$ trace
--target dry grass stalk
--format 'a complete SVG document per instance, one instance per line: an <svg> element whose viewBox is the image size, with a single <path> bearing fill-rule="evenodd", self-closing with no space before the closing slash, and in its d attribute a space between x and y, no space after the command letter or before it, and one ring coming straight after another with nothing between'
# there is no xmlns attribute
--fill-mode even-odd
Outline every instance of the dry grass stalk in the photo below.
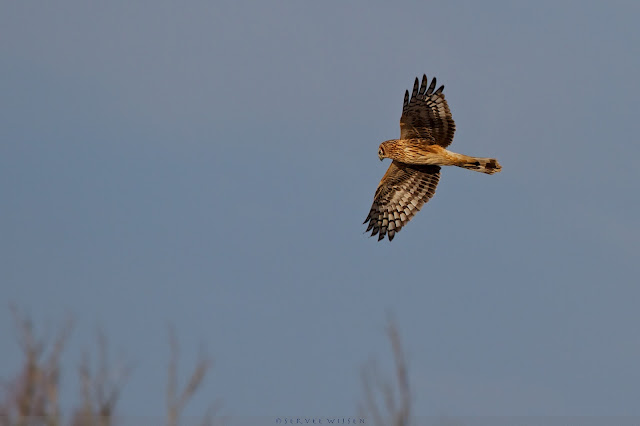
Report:
<svg viewBox="0 0 640 426"><path fill-rule="evenodd" d="M47 426L58 426L61 421L58 392L60 376L60 358L72 327L72 323L69 318L59 329L55 334L45 333L44 336L53 335L53 343L49 344L46 337L38 336L31 321L14 306L10 306L11 311L18 334L18 343L23 355L23 365L19 374L14 381L4 385L3 399L0 405L0 425L25 426L31 423L33 419L38 419L38 423Z"/></svg>
<svg viewBox="0 0 640 426"><path fill-rule="evenodd" d="M391 346L394 360L395 374L395 383L382 378L374 361L370 361L363 369L362 376L364 400L360 405L360 412L362 416L370 419L375 426L409 426L411 417L411 401L412 397L408 377L407 366L399 333L393 319L388 319L387 333Z"/></svg>
<svg viewBox="0 0 640 426"><path fill-rule="evenodd" d="M192 398L202 383L210 368L212 363L206 353L202 352L190 377L183 389L179 391L178 379L179 345L174 329L169 328L169 341L171 353L168 369L167 400L167 426L178 426L180 417L186 405ZM212 407L204 417L202 425L211 425L213 421L213 414L214 410Z"/></svg>
<svg viewBox="0 0 640 426"><path fill-rule="evenodd" d="M73 415L72 426L109 426L113 424L115 408L125 383L131 374L132 369L131 365L125 365L117 370L110 366L107 340L104 334L100 330L97 334L98 361L94 372L91 365L89 357L86 352L78 369L80 384L80 396L82 403Z"/></svg>
<svg viewBox="0 0 640 426"><path fill-rule="evenodd" d="M12 306L11 309L17 331L18 343L23 355L23 362L19 374L12 380L4 384L0 398L0 426L59 426L66 424L73 426L111 426L115 424L115 408L125 383L131 372L131 367L126 365L118 369L113 369L110 362L107 340L103 333L97 332L97 363L93 367L89 355L85 354L78 368L80 396L79 403L68 421L64 421L59 402L59 394L61 373L60 359L73 325L69 319L54 333L45 333L41 336L37 333L28 317ZM167 403L167 425L177 426L184 408L200 388L212 364L208 357L203 351L185 386L179 390L178 377L179 348L176 335L171 329L169 336L171 355L168 374ZM214 415L217 409L213 404L203 417L201 426L210 426L214 424Z"/></svg>

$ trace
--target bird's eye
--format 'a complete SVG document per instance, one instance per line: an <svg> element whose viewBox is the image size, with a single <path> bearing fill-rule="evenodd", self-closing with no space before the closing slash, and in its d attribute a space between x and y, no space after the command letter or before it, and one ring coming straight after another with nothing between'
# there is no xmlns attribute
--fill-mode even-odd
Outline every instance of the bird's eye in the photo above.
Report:
<svg viewBox="0 0 640 426"><path fill-rule="evenodd" d="M384 153L382 147L381 149L380 147L378 155L379 154L381 157Z"/></svg>

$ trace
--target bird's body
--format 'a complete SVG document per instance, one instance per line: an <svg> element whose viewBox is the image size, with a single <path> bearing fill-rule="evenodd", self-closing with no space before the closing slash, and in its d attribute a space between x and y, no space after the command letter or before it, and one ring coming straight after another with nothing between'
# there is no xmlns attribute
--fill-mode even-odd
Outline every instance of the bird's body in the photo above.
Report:
<svg viewBox="0 0 640 426"><path fill-rule="evenodd" d="M501 167L496 159L475 157L456 153L448 150L438 145L429 144L430 141L425 139L400 139L398 140L389 140L382 143L380 147L384 155L381 159L388 158L408 164L423 165L456 166L489 174L492 174L500 171Z"/></svg>
<svg viewBox="0 0 640 426"><path fill-rule="evenodd" d="M436 81L435 77L427 89L428 80L425 74L421 85L416 77L411 97L406 90L400 123L401 129L401 138L386 141L380 144L378 154L381 161L386 157L394 160L378 185L372 206L365 222L369 222L367 232L372 231L372 236L379 234L378 240L382 240L387 235L390 241L435 193L436 186L440 180L440 166L456 166L492 175L500 171L501 167L496 159L467 156L447 150L446 147L452 143L455 125L443 93L444 85L434 92Z"/></svg>

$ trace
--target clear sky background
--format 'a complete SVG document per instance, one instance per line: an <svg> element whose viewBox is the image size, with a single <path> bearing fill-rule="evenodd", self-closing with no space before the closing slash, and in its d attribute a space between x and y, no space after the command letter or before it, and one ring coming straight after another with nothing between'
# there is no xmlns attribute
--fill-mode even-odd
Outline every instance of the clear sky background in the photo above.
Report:
<svg viewBox="0 0 640 426"><path fill-rule="evenodd" d="M216 362L210 378L189 412L196 413L218 397L229 415L353 415L361 395L359 369L372 356L390 370L391 357L384 331L386 312L393 312L405 344L417 415L640 415L640 313L640 215L638 118L640 89L640 2L411 2L201 1L25 2L3 1L0 5L0 284L5 313L0 314L0 377L8 378L21 363L8 305L12 301L42 325L61 323L68 311L77 321L66 355L65 402L72 404L75 386L74 365L102 325L114 351L137 364L118 409L124 415L162 415L168 347L165 327L173 323L180 339L185 370L205 343ZM398 136L403 94L423 72L442 83L458 128L452 150L500 159L503 173L490 176L459 169L445 169L435 197L390 244L362 234L374 191L389 162L377 161L378 143Z"/></svg>

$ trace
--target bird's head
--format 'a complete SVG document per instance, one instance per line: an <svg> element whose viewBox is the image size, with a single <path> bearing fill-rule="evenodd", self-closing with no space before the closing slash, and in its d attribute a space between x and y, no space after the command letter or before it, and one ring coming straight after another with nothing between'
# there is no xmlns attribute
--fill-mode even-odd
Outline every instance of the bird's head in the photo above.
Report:
<svg viewBox="0 0 640 426"><path fill-rule="evenodd" d="M390 158L389 155L392 148L393 140L389 140L384 142L380 144L378 152L378 156L381 162L384 158Z"/></svg>

